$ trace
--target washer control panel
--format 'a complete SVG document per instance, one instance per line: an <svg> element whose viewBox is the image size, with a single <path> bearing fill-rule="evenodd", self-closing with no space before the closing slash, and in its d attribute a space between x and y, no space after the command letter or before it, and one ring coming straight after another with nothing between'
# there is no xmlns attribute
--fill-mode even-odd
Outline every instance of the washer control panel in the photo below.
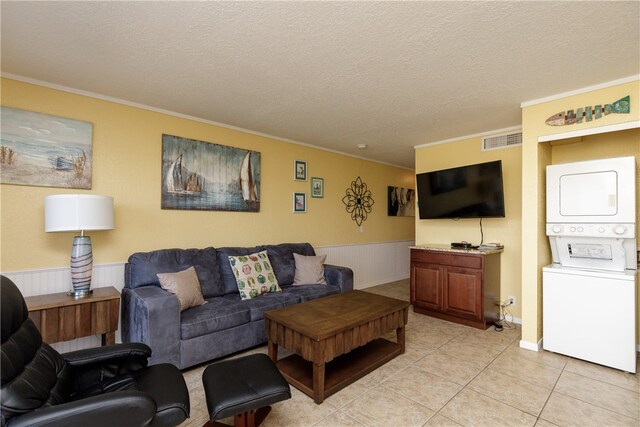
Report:
<svg viewBox="0 0 640 427"><path fill-rule="evenodd" d="M635 228L635 224L606 224L566 223L559 224L557 223L548 223L546 227L546 234L549 236L572 236L595 237L633 238L636 236Z"/></svg>

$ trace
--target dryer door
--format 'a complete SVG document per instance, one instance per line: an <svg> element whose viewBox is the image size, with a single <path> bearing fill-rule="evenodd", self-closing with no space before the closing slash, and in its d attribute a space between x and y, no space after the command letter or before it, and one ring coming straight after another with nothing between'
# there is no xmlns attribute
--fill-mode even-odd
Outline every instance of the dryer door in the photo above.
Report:
<svg viewBox="0 0 640 427"><path fill-rule="evenodd" d="M547 223L635 223L635 157L625 157L623 158L605 159L581 162L560 164L547 166Z"/></svg>
<svg viewBox="0 0 640 427"><path fill-rule="evenodd" d="M616 215L618 211L617 194L617 186L618 174L614 171L601 171L596 172L573 174L567 174L559 176L559 212L562 217L577 216L583 217L592 215L603 216L612 216Z"/></svg>

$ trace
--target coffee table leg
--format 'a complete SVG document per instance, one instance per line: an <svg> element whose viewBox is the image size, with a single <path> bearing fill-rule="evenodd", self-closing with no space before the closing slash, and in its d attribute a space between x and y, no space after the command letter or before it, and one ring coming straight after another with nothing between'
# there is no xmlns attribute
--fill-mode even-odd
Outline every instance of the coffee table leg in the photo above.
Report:
<svg viewBox="0 0 640 427"><path fill-rule="evenodd" d="M313 363L313 383L314 403L318 404L322 403L324 398L325 378L325 363Z"/></svg>
<svg viewBox="0 0 640 427"><path fill-rule="evenodd" d="M268 355L274 363L277 362L278 352L278 346L277 342L274 342L270 340L268 342Z"/></svg>
<svg viewBox="0 0 640 427"><path fill-rule="evenodd" d="M397 342L400 346L401 350L401 354L405 352L405 327L403 326L404 327L397 328Z"/></svg>

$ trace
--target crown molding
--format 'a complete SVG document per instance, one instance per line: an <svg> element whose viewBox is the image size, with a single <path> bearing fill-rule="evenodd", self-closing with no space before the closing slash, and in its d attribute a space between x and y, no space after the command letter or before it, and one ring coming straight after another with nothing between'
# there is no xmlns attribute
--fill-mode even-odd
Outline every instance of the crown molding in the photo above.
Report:
<svg viewBox="0 0 640 427"><path fill-rule="evenodd" d="M511 132L516 131L522 131L522 126L520 125L499 129L468 135L449 139L422 144L414 146L414 149L417 149L430 146L444 144L463 140L481 137L488 136L496 136L496 134L502 134Z"/></svg>
<svg viewBox="0 0 640 427"><path fill-rule="evenodd" d="M576 95L623 84L640 80L640 74L631 76L615 80L594 85L546 97L523 102L521 104L521 108L529 107L535 105Z"/></svg>
<svg viewBox="0 0 640 427"><path fill-rule="evenodd" d="M385 162L315 145L247 129L176 112L109 96L101 94L56 84L9 73L1 73L0 77L74 94L127 106L197 122L253 135L283 142L302 146L367 161L412 171L415 170L413 168Z"/></svg>

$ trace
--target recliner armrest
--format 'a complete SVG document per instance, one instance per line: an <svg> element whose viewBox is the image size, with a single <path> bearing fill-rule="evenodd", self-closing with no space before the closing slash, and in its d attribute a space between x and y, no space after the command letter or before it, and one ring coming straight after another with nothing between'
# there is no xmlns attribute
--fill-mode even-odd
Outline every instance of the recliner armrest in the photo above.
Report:
<svg viewBox="0 0 640 427"><path fill-rule="evenodd" d="M62 355L69 364L75 368L88 365L107 362L112 363L120 360L125 362L135 358L146 365L146 361L151 355L151 351L150 347L142 343L124 343L109 346L84 349L66 353Z"/></svg>
<svg viewBox="0 0 640 427"><path fill-rule="evenodd" d="M62 355L72 369L76 393L83 395L92 394L109 389L114 380L123 376L130 377L130 374L137 372L147 366L151 351L147 345L138 343L127 343L110 346L85 349L67 353Z"/></svg>
<svg viewBox="0 0 640 427"><path fill-rule="evenodd" d="M332 285L339 286L342 293L354 290L353 289L353 272L350 268L346 267L324 264L325 278L328 284Z"/></svg>
<svg viewBox="0 0 640 427"><path fill-rule="evenodd" d="M139 391L128 390L130 391L119 391L52 406L42 408L17 417L11 418L5 427L16 427L40 425L55 426L85 426L100 427L123 426L148 426L155 417L157 407L150 395Z"/></svg>

